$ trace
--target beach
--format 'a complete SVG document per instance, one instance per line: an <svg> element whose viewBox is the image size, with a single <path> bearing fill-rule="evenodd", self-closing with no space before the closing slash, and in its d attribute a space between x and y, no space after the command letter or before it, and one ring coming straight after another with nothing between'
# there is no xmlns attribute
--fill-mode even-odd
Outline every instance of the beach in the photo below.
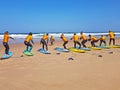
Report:
<svg viewBox="0 0 120 90"><path fill-rule="evenodd" d="M34 56L26 56L22 53L26 46L22 43L14 44L14 43L9 45L10 47L10 51L14 52L13 53L13 55L10 59L0 60L0 89L3 90L120 90L120 85L119 87L120 79L120 70L119 72L120 64L120 48L112 48L108 49L96 50L86 51L86 53L69 52L67 53L54 50L55 47L63 47L62 44L63 44L62 40L58 41L55 41L53 46L48 47L51 54L43 54L37 51L41 46L40 46L39 42L35 42L34 46L33 47ZM1 57L4 52L4 47L1 43L0 48L0 53ZM69 42L66 47L73 47L73 41L69 41ZM120 38L116 38L116 44L120 44ZM90 42L87 42L87 45L90 46ZM73 60L68 60L69 58L73 58ZM108 43L108 38L107 40L107 45Z"/></svg>

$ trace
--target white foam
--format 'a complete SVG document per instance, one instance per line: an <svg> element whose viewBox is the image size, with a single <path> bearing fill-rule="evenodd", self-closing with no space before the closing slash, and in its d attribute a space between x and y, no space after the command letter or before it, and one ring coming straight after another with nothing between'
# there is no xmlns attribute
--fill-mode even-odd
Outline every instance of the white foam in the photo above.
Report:
<svg viewBox="0 0 120 90"><path fill-rule="evenodd" d="M11 37L18 39L25 39L26 38L28 34L10 34ZM87 37L89 34L94 35L100 36L101 35L108 35L108 33L84 33ZM33 38L37 38L35 39L39 38L38 39L42 37L44 34L45 33L40 33L36 34L33 34ZM55 38L59 38L60 37L62 33L49 33L49 36L53 35ZM65 33L63 34L67 37L72 37L74 33ZM116 35L120 37L120 33L118 32L114 34L116 34ZM3 39L3 35L4 34L0 35L0 39ZM80 33L76 33L76 34L80 36Z"/></svg>

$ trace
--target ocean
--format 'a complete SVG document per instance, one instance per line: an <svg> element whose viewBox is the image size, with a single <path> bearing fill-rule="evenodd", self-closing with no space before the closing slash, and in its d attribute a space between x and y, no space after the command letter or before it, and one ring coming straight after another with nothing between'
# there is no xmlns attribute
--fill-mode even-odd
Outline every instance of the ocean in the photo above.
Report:
<svg viewBox="0 0 120 90"><path fill-rule="evenodd" d="M26 33L10 33L9 35L15 39L15 41L14 41L10 39L9 38L9 43L14 43L12 44L19 43L23 43L24 41L24 40L28 34ZM103 32L105 33L101 32L85 32L84 34L88 37L89 34L93 35L99 38L101 35L108 35L108 32ZM39 42L41 37L46 33L33 33L33 39L35 42ZM51 32L53 33L49 33L49 38L51 35L55 37L56 40L59 40L60 39L60 35L63 33L60 32ZM64 32L64 34L68 39L72 37L74 33L75 32ZM0 44L2 44L3 34L0 34ZM120 32L115 32L116 37L120 37ZM80 33L78 32L75 33L80 36Z"/></svg>

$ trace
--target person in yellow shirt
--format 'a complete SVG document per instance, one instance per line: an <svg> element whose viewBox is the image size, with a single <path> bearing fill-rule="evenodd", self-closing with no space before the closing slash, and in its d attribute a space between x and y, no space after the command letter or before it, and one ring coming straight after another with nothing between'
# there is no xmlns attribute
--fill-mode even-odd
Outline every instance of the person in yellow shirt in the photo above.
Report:
<svg viewBox="0 0 120 90"><path fill-rule="evenodd" d="M54 40L55 42L55 38L52 34L50 38L51 45L53 45Z"/></svg>
<svg viewBox="0 0 120 90"><path fill-rule="evenodd" d="M87 38L86 37L83 33L82 31L80 34L80 36L81 34L80 39L82 39L82 43L81 41L82 46L86 48L85 42L86 43L87 42Z"/></svg>
<svg viewBox="0 0 120 90"><path fill-rule="evenodd" d="M66 45L68 42L67 38L63 35L65 34L61 34L61 37L60 37L63 41L64 42L63 45L64 49L67 49Z"/></svg>
<svg viewBox="0 0 120 90"><path fill-rule="evenodd" d="M100 40L100 45L99 46L103 45L102 44L103 42L106 47L106 40L105 42L106 37L103 35L101 35Z"/></svg>
<svg viewBox="0 0 120 90"><path fill-rule="evenodd" d="M89 41L91 41L91 45L92 47L96 47L95 43L96 43L100 40L95 37L91 35L89 35Z"/></svg>
<svg viewBox="0 0 120 90"><path fill-rule="evenodd" d="M27 47L26 46L26 51L31 52L31 51L33 47L33 45L31 45L34 44L32 34L32 32L30 32L26 38L24 42L24 43ZM32 44L30 43L32 42Z"/></svg>
<svg viewBox="0 0 120 90"><path fill-rule="evenodd" d="M113 33L110 29L109 32L108 36L110 37L109 44L110 45L111 45L111 41L113 41L113 45L115 45L115 36L114 31Z"/></svg>
<svg viewBox="0 0 120 90"><path fill-rule="evenodd" d="M3 44L5 48L5 54L8 55L9 50L10 48L9 47L9 43L8 45L9 38L13 39L13 40L15 39L9 36L9 32L7 30L5 33L4 31L3 43Z"/></svg>
<svg viewBox="0 0 120 90"><path fill-rule="evenodd" d="M44 46L46 46L46 50L48 51L48 47L49 35L47 32L45 35L44 34L40 41L40 45L42 42L42 47L44 50Z"/></svg>
<svg viewBox="0 0 120 90"><path fill-rule="evenodd" d="M71 39L72 40L73 38L74 42L74 48L76 48L76 44L78 44L80 49L81 47L81 45L79 41L79 37L78 34L77 36L75 32L73 36Z"/></svg>

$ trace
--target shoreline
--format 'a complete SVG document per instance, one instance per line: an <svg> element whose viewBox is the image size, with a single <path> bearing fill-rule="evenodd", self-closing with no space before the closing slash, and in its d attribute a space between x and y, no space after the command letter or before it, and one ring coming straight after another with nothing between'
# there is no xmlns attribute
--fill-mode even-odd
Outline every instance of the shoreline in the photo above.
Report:
<svg viewBox="0 0 120 90"><path fill-rule="evenodd" d="M12 33L14 34L10 33L10 36L16 39L14 40L16 41L10 40L9 39L10 43L9 41L10 45L12 43L23 43L24 41L24 40L28 34L26 33L20 33L16 34L18 33ZM108 32L84 32L84 33L87 37L87 39L89 34L93 35L98 38L102 35L108 35ZM40 38L46 33L33 33L33 37L34 41L39 42ZM49 38L52 34L54 36L56 40L60 40L60 38L61 32L57 33L56 32L52 33L53 32L49 33ZM74 32L64 32L66 33L63 32L67 38L71 38L73 36ZM115 32L116 34L116 38L120 38L120 32ZM0 35L0 44L2 44L3 35L4 34ZM76 32L77 35L80 36L80 32Z"/></svg>

